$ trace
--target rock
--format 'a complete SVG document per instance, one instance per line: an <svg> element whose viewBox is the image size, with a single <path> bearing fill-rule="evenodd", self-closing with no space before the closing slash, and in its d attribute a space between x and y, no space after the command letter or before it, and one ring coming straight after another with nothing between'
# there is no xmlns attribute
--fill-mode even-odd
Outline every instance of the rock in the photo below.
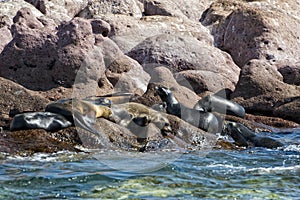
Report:
<svg viewBox="0 0 300 200"><path fill-rule="evenodd" d="M136 0L117 0L119 1L111 0L108 1L104 0L97 1L95 0L90 0L86 8L81 11L78 15L79 17L88 18L95 18L96 16L100 16L110 14L119 14L131 16L138 18L142 17L142 11L140 7L140 2Z"/></svg>
<svg viewBox="0 0 300 200"><path fill-rule="evenodd" d="M188 70L207 71L211 74L203 77L204 79L207 78L207 82L209 82L214 73L218 77L222 77L219 85L222 86L219 90L225 87L233 90L238 79L239 68L236 66L228 55L212 46L208 45L204 42L198 40L192 37L163 34L157 36L149 37L129 52L128 55L136 60L144 66L147 65L155 64L168 66L174 73ZM199 77L196 75L194 81L190 75L189 78L192 79L191 83L199 81ZM191 74L192 72L182 72L182 74ZM190 84L188 80L185 79L185 83ZM180 79L180 83L184 82ZM212 88L215 92L216 88Z"/></svg>
<svg viewBox="0 0 300 200"><path fill-rule="evenodd" d="M290 116L287 119L300 123L297 116L300 111L296 103L290 104L292 101L296 101L300 94L300 90L299 86L291 85L284 83L281 74L277 70L275 65L271 65L266 62L258 60L252 60L246 65L245 65L241 71L239 82L237 83L235 91L231 94L231 98L238 103L245 107L247 113L258 114L270 116L282 117L283 119L286 115ZM293 105L293 114L286 114L290 111L282 112L282 108L284 110L288 108L282 107L281 111L274 111L286 104Z"/></svg>
<svg viewBox="0 0 300 200"><path fill-rule="evenodd" d="M12 40L12 36L9 29L10 28L7 23L8 22L5 22L7 18L5 17L0 17L0 42L1 40L0 45L0 52L2 52L2 51L7 44Z"/></svg>
<svg viewBox="0 0 300 200"><path fill-rule="evenodd" d="M278 70L280 72L283 77L283 82L293 85L295 85L300 86L300 65L284 65L282 64Z"/></svg>
<svg viewBox="0 0 300 200"><path fill-rule="evenodd" d="M230 98L234 98L240 96L246 99L249 98L261 95L268 93L279 94L283 96L294 96L299 93L295 86L291 86L282 82L283 78L281 74L277 70L275 66L271 65L266 62L258 60L251 60L245 65L241 71L240 75L239 80L236 86L236 89Z"/></svg>
<svg viewBox="0 0 300 200"><path fill-rule="evenodd" d="M1 113L6 115L7 116L14 116L14 115L22 112L31 111L41 111L45 108L47 103L49 103L49 101L40 95L36 92L31 91L9 80L0 77L0 89L1 93L0 100L0 107Z"/></svg>
<svg viewBox="0 0 300 200"><path fill-rule="evenodd" d="M245 117L246 120L250 122L254 122L253 124L259 127L259 124L263 125L259 128L270 128L269 131L276 132L278 132L278 129L283 128L295 128L300 126L300 124L298 124L294 122L286 120L276 117L259 116L248 114ZM253 127L252 129L254 129Z"/></svg>
<svg viewBox="0 0 300 200"><path fill-rule="evenodd" d="M74 147L74 141L78 142L78 137L71 132L67 136L67 132L61 133L57 133L56 138L51 136L52 135L43 130L39 129L34 129L32 130L26 130L11 132L7 132L0 134L0 152L3 152L11 154L16 154L24 156L32 155L34 153L39 152L48 153L52 153L64 150L74 151L76 152L81 151ZM64 138L65 141L60 140L57 138Z"/></svg>
<svg viewBox="0 0 300 200"><path fill-rule="evenodd" d="M66 0L62 1L56 0L24 0L27 2L31 4L36 7L39 11L48 17L55 20L58 23L64 21L68 21L70 20L74 17L82 10L87 6L88 2L84 0L85 1L79 0Z"/></svg>
<svg viewBox="0 0 300 200"><path fill-rule="evenodd" d="M190 124L175 116L171 115L167 115L167 117L169 121L173 131L172 131L174 136L176 137L174 141L180 146L183 146L184 148L201 149L209 149L213 148L216 144L217 140L217 136L214 134L208 133Z"/></svg>
<svg viewBox="0 0 300 200"><path fill-rule="evenodd" d="M8 25L11 26L13 23L13 18L16 14L21 8L26 8L30 9L34 16L37 17L41 17L43 14L32 5L28 3L23 0L6 0L0 2L0 17L6 17Z"/></svg>
<svg viewBox="0 0 300 200"><path fill-rule="evenodd" d="M212 37L207 29L196 22L186 19L186 20L175 17L161 16L145 16L140 19L137 19L129 16L119 15L106 15L101 18L106 21L111 25L112 29L109 37L117 43L117 44L124 53L128 52L137 45L145 40L146 38L161 34L166 34L183 35L192 36L200 40L212 45L213 43Z"/></svg>
<svg viewBox="0 0 300 200"><path fill-rule="evenodd" d="M169 0L162 0L158 1L152 0L145 0L144 2L143 0L144 6L144 14L147 15L158 15L169 16L173 16L181 18L185 18L187 17L192 20L194 21L198 21L201 17L201 13L209 6L211 2L214 2L211 0L207 0L203 1L193 0L186 1L182 0L173 1Z"/></svg>
<svg viewBox="0 0 300 200"><path fill-rule="evenodd" d="M150 73L151 78L150 83L152 83L170 88L174 91L174 95L178 101L185 105L186 106L192 108L196 103L199 99L199 98L193 91L186 87L179 85L174 78L171 72L168 68L164 67L156 67L150 66L145 68L146 72Z"/></svg>
<svg viewBox="0 0 300 200"><path fill-rule="evenodd" d="M69 22L66 22L57 27L50 21L48 24L41 20L34 17L30 10L26 9L21 9L14 19L15 22L12 27L13 39L5 48L0 55L0 75L16 82L32 90L49 90L59 86L72 87L76 78L76 83L81 82L92 82L97 88L98 80L103 77L105 69L100 40L96 45L96 38L102 37L102 41L107 41L103 38L103 34L108 32L108 25L99 20L94 20L90 21L79 18L75 18Z"/></svg>
<svg viewBox="0 0 300 200"><path fill-rule="evenodd" d="M299 96L295 98L291 98L290 102L288 101L282 105L277 106L274 110L273 112L274 116L284 118L282 119L286 119L294 121L299 124L300 124L300 98Z"/></svg>
<svg viewBox="0 0 300 200"><path fill-rule="evenodd" d="M144 13L146 16L149 15L157 15L170 16L185 17L185 16L174 1L165 0L161 1L150 0L146 0L145 2L144 0Z"/></svg>
<svg viewBox="0 0 300 200"><path fill-rule="evenodd" d="M283 1L256 1L252 2L218 0L211 5L203 14L200 21L204 25L210 29L215 39L215 45L224 51L229 52L235 62L238 66L243 67L249 60L256 59L260 59L265 60L271 63L296 63L299 59L299 55L300 48L298 44L300 35L300 22L299 15L300 5L291 0Z"/></svg>
<svg viewBox="0 0 300 200"><path fill-rule="evenodd" d="M212 93L218 92L226 88L233 90L235 87L235 83L231 82L229 77L226 74L222 73L215 73L210 71L202 70L187 70L185 71L179 72L174 74L174 76L177 82L182 85L189 87L191 87L196 94L201 94L207 91L214 92Z"/></svg>
<svg viewBox="0 0 300 200"><path fill-rule="evenodd" d="M111 82L114 87L114 92L128 92L138 94L142 94L146 91L150 78L149 74L145 72L140 64L136 61L125 55L123 55L120 57L115 59L108 67L106 71L106 76L110 82Z"/></svg>

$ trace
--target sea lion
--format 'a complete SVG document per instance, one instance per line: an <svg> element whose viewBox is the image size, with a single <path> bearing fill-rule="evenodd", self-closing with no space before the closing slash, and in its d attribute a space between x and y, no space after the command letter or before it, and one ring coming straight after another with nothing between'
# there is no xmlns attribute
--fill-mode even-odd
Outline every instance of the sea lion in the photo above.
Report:
<svg viewBox="0 0 300 200"><path fill-rule="evenodd" d="M10 125L10 130L12 131L28 129L43 129L49 131L55 131L68 127L72 125L72 123L65 118L65 117L61 115L56 113L46 112L29 112L27 113L17 114L13 119Z"/></svg>
<svg viewBox="0 0 300 200"><path fill-rule="evenodd" d="M100 96L93 96L85 98L84 100L94 100L96 99L109 100L111 105L112 103L116 104L119 104L129 102L130 100L134 95L133 93L116 92L116 93L109 94ZM102 102L100 103L103 105L104 102Z"/></svg>
<svg viewBox="0 0 300 200"><path fill-rule="evenodd" d="M109 107L111 105L111 101L105 98L93 98L81 100L75 99L63 99L47 105L45 111L48 112L58 113L66 117L69 121L73 122L73 115L75 110L83 115L88 115L95 118L103 117L105 118L109 118L111 114Z"/></svg>
<svg viewBox="0 0 300 200"><path fill-rule="evenodd" d="M206 131L212 133L216 133L221 131L221 123L215 115L211 113L186 107L178 102L176 98L174 97L173 92L169 89L165 87L160 86L156 86L155 88L162 101L166 102L166 109L167 113L174 115L193 125Z"/></svg>
<svg viewBox="0 0 300 200"><path fill-rule="evenodd" d="M48 104L45 110L49 112L57 113L62 115L66 117L73 125L77 126L97 135L101 135L98 130L94 128L95 119L101 117L109 119L111 115L111 111L109 107L107 107L111 105L111 101L104 98L95 98L91 99L82 100L76 99L65 99L59 100L53 103Z"/></svg>
<svg viewBox="0 0 300 200"><path fill-rule="evenodd" d="M219 96L213 95L208 95L201 99L195 104L194 109L206 111L204 112L217 112L222 114L226 114L233 115L239 117L244 118L245 114L245 110L243 107L236 103L226 99Z"/></svg>
<svg viewBox="0 0 300 200"><path fill-rule="evenodd" d="M171 127L168 119L162 115L163 114L150 108L142 104L137 103L133 102L127 102L129 103L117 104L112 104L111 108L112 116L113 120L119 124L126 127L131 123L133 122L138 125L141 126L146 126L150 123L152 123L156 125L160 130L165 131L171 131Z"/></svg>
<svg viewBox="0 0 300 200"><path fill-rule="evenodd" d="M252 145L253 146L258 147L275 148L282 147L283 145L282 143L272 138L268 137L259 136L242 124L234 122L225 122L225 128L227 133L234 139L237 144L237 145L247 147Z"/></svg>

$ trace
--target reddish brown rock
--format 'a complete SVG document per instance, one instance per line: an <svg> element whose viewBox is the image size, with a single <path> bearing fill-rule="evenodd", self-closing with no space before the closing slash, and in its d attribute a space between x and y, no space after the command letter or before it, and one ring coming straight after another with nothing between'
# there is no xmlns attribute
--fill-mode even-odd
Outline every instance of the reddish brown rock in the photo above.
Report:
<svg viewBox="0 0 300 200"><path fill-rule="evenodd" d="M197 22L191 20L174 17L162 16L145 16L140 19L122 15L106 15L101 18L111 24L112 30L109 36L112 40L114 40L123 52L126 53L149 37L162 34L172 34L180 36L183 35L195 37L199 40L206 42L211 45L213 44L212 36L210 35L208 30Z"/></svg>
<svg viewBox="0 0 300 200"><path fill-rule="evenodd" d="M246 65L245 65L241 71L240 77L235 90L231 96L232 99L246 108L246 112L256 114L271 116L275 116L285 118L299 123L299 117L300 110L296 102L300 94L300 90L299 86L291 85L287 84L282 81L282 76L277 70L275 66L262 61L256 60L252 60ZM278 109L281 107L283 109Z"/></svg>
<svg viewBox="0 0 300 200"><path fill-rule="evenodd" d="M9 80L0 77L0 89L1 93L0 100L0 106L1 114L7 116L11 115L12 116L16 114L21 112L32 111L42 111L45 107L48 102L49 104L49 101L40 95L36 92L31 91Z"/></svg>
<svg viewBox="0 0 300 200"><path fill-rule="evenodd" d="M286 65L282 64L278 70L282 75L283 77L283 82L293 85L295 85L300 86L300 66L299 64L293 65Z"/></svg>
<svg viewBox="0 0 300 200"><path fill-rule="evenodd" d="M199 98L193 91L186 87L178 84L174 78L171 72L168 68L164 67L157 67L149 66L144 69L150 74L151 78L150 83L154 83L158 85L164 86L172 89L177 100L183 104L189 107L193 107L199 99Z"/></svg>
<svg viewBox="0 0 300 200"><path fill-rule="evenodd" d="M81 151L74 147L75 144L69 139L66 139L67 136L65 132L62 137L65 138L65 141L59 140L58 138L53 137L48 133L43 130L37 129L35 130L27 130L12 132L5 132L0 134L0 151L11 154L18 154L23 156L27 156L37 152L52 153L64 150L75 151ZM77 140L79 136L71 134L68 136L73 139Z"/></svg>
<svg viewBox="0 0 300 200"><path fill-rule="evenodd" d="M226 88L233 90L235 87L235 82L230 81L230 79L227 74L221 73L215 73L210 71L202 70L188 70L177 73L174 74L175 78L178 83L185 86L190 87L192 88L194 92L198 95L207 91L209 91L213 93L217 92Z"/></svg>
<svg viewBox="0 0 300 200"><path fill-rule="evenodd" d="M289 63L296 63L299 59L300 48L298 44L300 35L300 21L298 16L300 7L295 1L257 1L253 2L237 1L218 0L211 5L203 14L201 19L201 23L209 28L214 36L216 46L231 54L234 61L242 68L250 59L261 59L273 63L282 62L286 64Z"/></svg>
<svg viewBox="0 0 300 200"><path fill-rule="evenodd" d="M114 92L129 92L138 94L142 94L146 91L150 78L149 74L144 71L142 67L138 62L127 56L123 55L122 56L115 58L115 59L108 67L106 71L106 76L110 82L111 82L114 87Z"/></svg>
<svg viewBox="0 0 300 200"><path fill-rule="evenodd" d="M212 82L211 78L214 76L219 83L220 88L217 89L212 87L209 89L216 90L227 88L234 89L236 83L238 79L239 69L227 54L204 42L198 40L192 37L163 34L148 38L138 45L128 53L129 56L135 59L144 66L146 65L157 64L168 66L173 73L179 72L184 76L179 76L178 79L182 78L186 78L185 81L187 84L192 84L199 81L200 76L194 74L198 73L196 72L192 75L193 71L203 71L203 75L207 71L207 75L201 77L203 82ZM181 72L181 71L190 70L187 72ZM191 83L188 82L190 78ZM182 83L182 80L178 81Z"/></svg>
<svg viewBox="0 0 300 200"><path fill-rule="evenodd" d="M45 23L45 21L35 18L29 9L21 9L14 19L14 23L12 27L13 39L4 49L0 56L0 74L1 76L12 80L32 90L48 90L58 86L71 87L74 83L78 69L84 77L84 81L92 81L96 83L103 76L105 68L102 55L101 42L109 39L103 38L103 34L108 34L108 25L99 20L93 20L91 21L78 18L74 18L72 21L63 23L59 27L55 27L53 23ZM100 42L95 39L99 37L102 38Z"/></svg>

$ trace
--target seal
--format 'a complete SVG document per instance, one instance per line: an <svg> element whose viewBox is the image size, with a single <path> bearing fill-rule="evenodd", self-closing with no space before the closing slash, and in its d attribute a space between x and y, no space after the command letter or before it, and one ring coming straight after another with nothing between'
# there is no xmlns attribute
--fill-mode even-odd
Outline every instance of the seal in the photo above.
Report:
<svg viewBox="0 0 300 200"><path fill-rule="evenodd" d="M53 103L48 104L46 108L46 112L51 112L59 114L64 116L67 120L71 122L71 124L86 130L97 135L103 135L99 131L94 128L95 119L101 117L105 118L110 119L112 113L109 107L107 107L111 105L111 101L101 97L102 98L92 98L84 100L72 99L65 99L59 100Z"/></svg>
<svg viewBox="0 0 300 200"><path fill-rule="evenodd" d="M233 115L239 117L244 118L245 114L245 109L240 105L236 103L226 99L219 96L213 95L208 95L201 99L195 104L194 109L206 111L204 112L217 112L222 114L226 114Z"/></svg>
<svg viewBox="0 0 300 200"><path fill-rule="evenodd" d="M280 142L272 138L268 137L259 136L242 124L234 122L229 122L227 121L223 124L225 124L225 128L227 133L233 138L237 145L245 147L252 146L259 147L272 148L276 148L284 146L283 143Z"/></svg>
<svg viewBox="0 0 300 200"><path fill-rule="evenodd" d="M190 108L180 104L174 96L173 92L169 89L165 87L161 86L156 86L155 88L157 92L157 93L160 97L166 104L166 110L168 114L170 114L174 115L195 126L205 131L212 133L216 133L221 131L221 122L214 114L207 112Z"/></svg>
<svg viewBox="0 0 300 200"><path fill-rule="evenodd" d="M108 95L97 96L93 96L85 98L84 100L89 100L87 101L98 99L100 100L100 104L103 105L104 105L104 102L102 101L106 101L109 100L111 105L111 103L118 104L129 102L130 100L134 95L133 93L119 92L115 92L117 93L106 94Z"/></svg>
<svg viewBox="0 0 300 200"><path fill-rule="evenodd" d="M13 119L10 125L10 130L12 131L30 129L43 129L47 131L55 131L68 127L72 125L72 123L65 118L65 117L61 115L56 113L46 112L29 112L27 113L17 114Z"/></svg>
<svg viewBox="0 0 300 200"><path fill-rule="evenodd" d="M73 115L74 115L74 111L77 111L77 114L86 115L88 115L94 118L104 117L105 118L109 118L111 114L111 110L109 108L110 104L111 106L111 101L105 98L100 97L102 98L91 98L82 100L74 99L65 99L59 100L53 103L48 104L45 109L46 112L51 112L60 114L66 117L69 121L74 122Z"/></svg>
<svg viewBox="0 0 300 200"><path fill-rule="evenodd" d="M126 127L132 122L140 126L146 126L150 124L151 123L155 124L160 130L169 132L172 130L170 124L169 120L159 112L148 107L142 104L137 103L133 102L127 102L129 103L117 104L112 104L111 108L112 116L113 120L117 123L121 125Z"/></svg>

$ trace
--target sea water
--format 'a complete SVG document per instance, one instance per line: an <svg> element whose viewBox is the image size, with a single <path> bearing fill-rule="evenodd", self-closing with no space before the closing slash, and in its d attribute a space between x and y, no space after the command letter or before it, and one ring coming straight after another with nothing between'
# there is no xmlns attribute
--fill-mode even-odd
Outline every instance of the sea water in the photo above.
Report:
<svg viewBox="0 0 300 200"><path fill-rule="evenodd" d="M145 153L137 153L105 151L92 153L59 152L54 154L44 154L38 153L30 157L24 157L0 155L0 199L163 199L274 199L300 199L300 129L295 129L276 133L264 133L265 135L275 137L287 143L285 147L280 149L250 148L242 150L218 150L194 151L182 153L175 152ZM180 155L168 160L165 155ZM120 170L122 166L126 166L134 170ZM140 157L149 158L139 162ZM131 159L119 159L123 157ZM152 165L156 167L146 168Z"/></svg>

